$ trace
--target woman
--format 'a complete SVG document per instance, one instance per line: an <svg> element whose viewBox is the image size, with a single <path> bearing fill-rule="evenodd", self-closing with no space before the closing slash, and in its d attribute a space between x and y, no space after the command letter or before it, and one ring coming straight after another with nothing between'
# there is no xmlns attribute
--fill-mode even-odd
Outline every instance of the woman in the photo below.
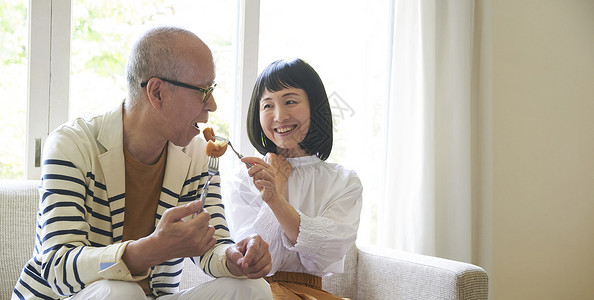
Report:
<svg viewBox="0 0 594 300"><path fill-rule="evenodd" d="M269 65L258 77L251 99L247 120L248 135L252 144L265 158L243 157L242 162L253 165L248 169L242 168L228 188L226 207L233 237L237 239L254 234L260 234L265 241L269 243L272 257L272 268L268 278L274 297L278 299L304 299L304 294L313 297L305 299L340 299L321 289L321 276L343 272L345 255L355 242L360 216L362 196L362 185L356 173L338 164L324 162L330 154L332 146L332 116L326 92L321 79L313 68L301 59L277 61Z"/></svg>

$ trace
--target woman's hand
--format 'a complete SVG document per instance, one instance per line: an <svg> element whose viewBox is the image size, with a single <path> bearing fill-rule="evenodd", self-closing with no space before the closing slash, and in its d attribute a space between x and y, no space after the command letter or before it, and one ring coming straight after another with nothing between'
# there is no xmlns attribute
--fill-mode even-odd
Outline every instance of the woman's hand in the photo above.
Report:
<svg viewBox="0 0 594 300"><path fill-rule="evenodd" d="M242 158L242 162L254 165L248 169L248 174L253 180L256 187L261 193L262 199L270 207L278 221L282 227L286 235L294 245L297 241L300 224L300 214L287 202L287 183L292 167L288 161L281 156L276 154L268 153L264 160L254 157L246 157Z"/></svg>
<svg viewBox="0 0 594 300"><path fill-rule="evenodd" d="M292 170L291 164L283 157L279 155L272 153L267 153L264 159L264 161L268 163L275 172L275 181L278 194L279 193L286 198L287 192L287 185L288 179Z"/></svg>
<svg viewBox="0 0 594 300"><path fill-rule="evenodd" d="M256 157L243 157L242 162L254 165L248 169L248 174L253 180L255 186L261 193L263 201L268 202L281 200L286 201L287 181L289 177L292 167L282 156L271 153L267 153L264 160Z"/></svg>

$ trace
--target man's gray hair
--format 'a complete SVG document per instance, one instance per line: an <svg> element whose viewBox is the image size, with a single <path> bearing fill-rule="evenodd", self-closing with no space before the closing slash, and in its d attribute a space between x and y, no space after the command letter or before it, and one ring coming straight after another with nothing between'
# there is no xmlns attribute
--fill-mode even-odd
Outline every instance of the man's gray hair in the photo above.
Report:
<svg viewBox="0 0 594 300"><path fill-rule="evenodd" d="M163 77L174 80L179 80L179 64L177 56L174 52L175 42L179 36L185 36L198 37L193 33L185 29L174 27L159 27L147 31L133 46L130 52L126 68L128 89L128 97L126 101L126 107L131 108L137 106L142 96L143 89L140 85L142 81L146 81L155 76Z"/></svg>

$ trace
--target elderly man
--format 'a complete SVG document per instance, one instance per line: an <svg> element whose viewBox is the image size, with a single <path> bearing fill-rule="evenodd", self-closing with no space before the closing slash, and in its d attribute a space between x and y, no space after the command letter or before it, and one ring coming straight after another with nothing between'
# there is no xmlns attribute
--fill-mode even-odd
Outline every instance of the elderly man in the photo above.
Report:
<svg viewBox="0 0 594 300"><path fill-rule="evenodd" d="M204 209L197 200L208 175L204 139L195 137L200 133L199 124L207 122L209 112L215 111L217 106L211 93L214 87L215 69L211 51L196 35L184 29L165 27L151 30L141 37L131 51L127 68L129 95L117 109L89 120L77 119L71 124L61 126L48 136L45 145L34 257L26 264L13 292L13 299L57 299L67 297L71 299L271 299L270 286L261 278L271 270L271 261L268 245L256 234L234 244L230 238L221 201L219 175L213 176ZM184 257L191 257L208 274L219 279L184 291L178 291Z"/></svg>

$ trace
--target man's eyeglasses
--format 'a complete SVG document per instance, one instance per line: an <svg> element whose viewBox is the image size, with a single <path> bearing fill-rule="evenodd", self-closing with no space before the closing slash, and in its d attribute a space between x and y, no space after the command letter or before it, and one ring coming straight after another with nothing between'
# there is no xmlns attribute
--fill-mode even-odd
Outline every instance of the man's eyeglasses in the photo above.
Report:
<svg viewBox="0 0 594 300"><path fill-rule="evenodd" d="M214 84L206 89L188 84L160 77L155 77L153 78L157 78L174 85L191 89L199 91L203 93L202 103L206 103L211 95L213 91L216 86L216 84ZM143 82L142 82L140 86L144 88L148 85L148 80Z"/></svg>

